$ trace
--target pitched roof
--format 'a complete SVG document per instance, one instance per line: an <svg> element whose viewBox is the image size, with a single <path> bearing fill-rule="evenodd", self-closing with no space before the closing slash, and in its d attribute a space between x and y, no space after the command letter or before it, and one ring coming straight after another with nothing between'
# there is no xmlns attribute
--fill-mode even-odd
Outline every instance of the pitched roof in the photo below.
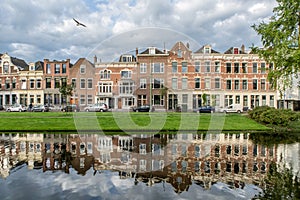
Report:
<svg viewBox="0 0 300 200"><path fill-rule="evenodd" d="M203 46L194 53L204 53L204 47L206 46ZM217 51L211 48L211 53L221 53Z"/></svg>
<svg viewBox="0 0 300 200"><path fill-rule="evenodd" d="M11 57L11 60L14 65L18 67L19 70L28 70L29 65L24 61L24 60L13 57Z"/></svg>
<svg viewBox="0 0 300 200"><path fill-rule="evenodd" d="M159 50L160 49L155 48L155 54L166 54L164 52ZM149 50L150 51L149 49L151 48L147 48L146 50L139 54L150 54Z"/></svg>

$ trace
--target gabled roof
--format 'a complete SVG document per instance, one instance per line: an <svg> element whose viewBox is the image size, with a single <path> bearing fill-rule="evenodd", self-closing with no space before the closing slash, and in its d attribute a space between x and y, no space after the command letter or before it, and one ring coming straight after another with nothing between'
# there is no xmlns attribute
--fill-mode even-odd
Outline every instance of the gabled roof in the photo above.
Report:
<svg viewBox="0 0 300 200"><path fill-rule="evenodd" d="M24 60L13 57L11 57L11 61L14 65L18 67L19 70L28 70L29 65L24 61Z"/></svg>
<svg viewBox="0 0 300 200"><path fill-rule="evenodd" d="M194 53L204 53L204 49L206 45L203 46ZM218 54L221 53L211 48L211 53L216 53Z"/></svg>
<svg viewBox="0 0 300 200"><path fill-rule="evenodd" d="M159 50L160 49L155 48L155 54L166 54L164 52ZM142 54L147 55L148 54L149 55L150 54L149 50L150 51L149 49L151 48L147 48L146 50L139 54Z"/></svg>
<svg viewBox="0 0 300 200"><path fill-rule="evenodd" d="M80 65L82 62L87 61L90 65L94 67L94 64L85 58L79 58L75 63L74 65L70 63L70 68L72 68L74 66Z"/></svg>

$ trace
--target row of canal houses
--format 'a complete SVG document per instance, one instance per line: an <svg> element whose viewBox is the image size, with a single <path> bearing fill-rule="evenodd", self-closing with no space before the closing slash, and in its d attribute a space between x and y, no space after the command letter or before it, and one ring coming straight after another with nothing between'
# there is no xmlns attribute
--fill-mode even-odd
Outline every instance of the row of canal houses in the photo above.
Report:
<svg viewBox="0 0 300 200"><path fill-rule="evenodd" d="M202 105L211 105L218 108L227 106L231 104L241 104L248 107L252 107L266 105L274 107L284 107L296 110L300 107L294 102L299 102L300 98L299 88L279 96L279 92L273 89L267 78L268 72L274 65L265 62L257 55L245 50L244 44L240 48L232 47L223 53L218 52L209 45L205 45L195 52L190 51L189 44L178 42L169 50L152 47L142 50L136 49L135 55L129 54L120 55L119 61L109 62L103 62L95 56L93 62L81 57L72 65L69 59L59 61L46 59L40 61L27 64L24 60L12 57L5 53L0 55L0 107L15 104L49 104L57 106L68 103L78 105L82 111L86 105L104 102L108 104L111 109L120 110L127 110L134 106L150 104L157 110L175 110L179 108L183 111L190 111ZM74 85L73 96L64 98L59 91L60 86L69 84Z"/></svg>

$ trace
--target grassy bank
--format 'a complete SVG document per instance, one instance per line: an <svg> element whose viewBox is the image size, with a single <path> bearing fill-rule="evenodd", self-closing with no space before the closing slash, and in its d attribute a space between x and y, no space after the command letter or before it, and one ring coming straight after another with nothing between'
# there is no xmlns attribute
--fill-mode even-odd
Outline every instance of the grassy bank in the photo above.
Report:
<svg viewBox="0 0 300 200"><path fill-rule="evenodd" d="M115 112L99 113L88 113L84 112L72 113L53 112L43 113L32 112L18 113L14 113L0 112L0 131L34 131L39 132L50 131L75 131L79 130L86 131L96 131L100 130L107 131L155 131L159 130L164 131L175 131L179 130L188 131L205 131L209 130L238 131L269 131L269 128L254 121L243 115L235 114L227 114L227 115L218 113L210 114L184 113L161 113L157 112L151 113Z"/></svg>

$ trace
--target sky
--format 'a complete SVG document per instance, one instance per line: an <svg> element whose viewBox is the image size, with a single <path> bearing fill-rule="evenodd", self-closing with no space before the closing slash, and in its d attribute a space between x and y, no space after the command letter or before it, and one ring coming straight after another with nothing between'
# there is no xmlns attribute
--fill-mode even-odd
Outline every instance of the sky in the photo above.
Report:
<svg viewBox="0 0 300 200"><path fill-rule="evenodd" d="M2 0L0 10L0 31L0 53L7 53L11 56L23 59L28 63L45 59L54 60L63 60L70 59L73 64L80 58L88 58L91 62L96 54L98 61L109 62L117 59L121 54L134 53L137 47L140 53L145 48L152 46L162 49L171 49L176 42L181 41L189 45L192 52L209 43L215 51L224 52L231 47L241 47L243 43L247 50L253 45L261 46L260 38L250 25L267 22L272 14L273 8L277 5L275 0L153 0L49 0L45 1L33 0ZM76 26L74 18L87 26Z"/></svg>

